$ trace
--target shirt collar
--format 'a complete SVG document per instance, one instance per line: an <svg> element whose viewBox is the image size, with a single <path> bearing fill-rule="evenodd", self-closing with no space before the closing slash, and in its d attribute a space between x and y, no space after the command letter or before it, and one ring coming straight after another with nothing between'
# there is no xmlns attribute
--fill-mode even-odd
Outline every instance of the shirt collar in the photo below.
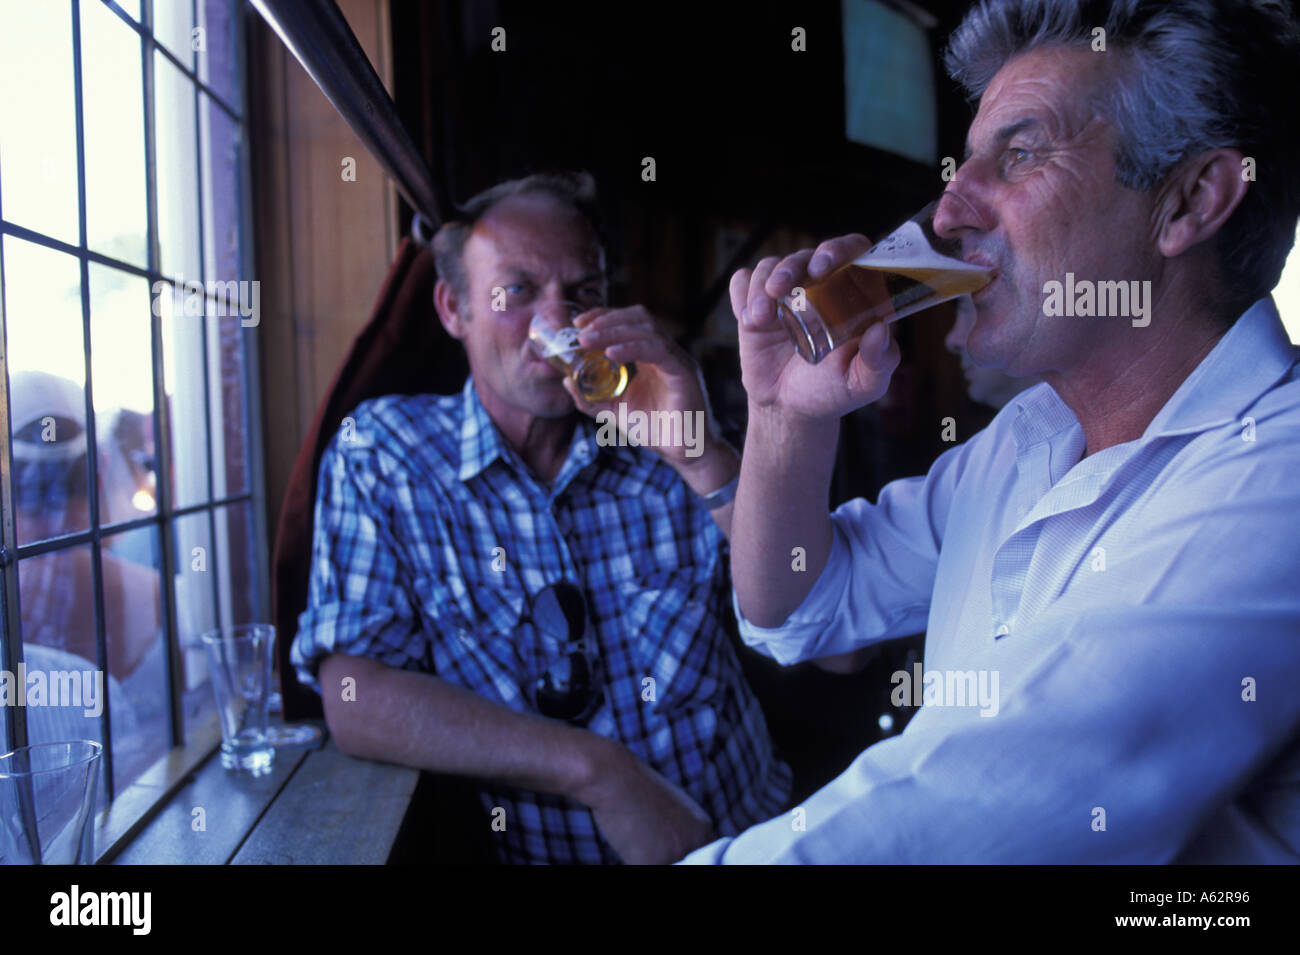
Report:
<svg viewBox="0 0 1300 955"><path fill-rule="evenodd" d="M503 456L505 448L502 438L479 399L474 384L474 379L471 374L467 379L462 392L462 407L460 441L460 461L458 477L463 483L480 473L497 458Z"/></svg>
<svg viewBox="0 0 1300 955"><path fill-rule="evenodd" d="M1287 373L1300 355L1300 350L1291 344L1271 295L1258 300L1241 316L1182 384L1149 425L1145 437L1191 433L1205 430L1235 421Z"/></svg>
<svg viewBox="0 0 1300 955"><path fill-rule="evenodd" d="M462 391L462 408L460 438L460 458L458 477L462 482L470 480L498 459L522 469L523 465L514 451L510 449L479 399L472 374L467 380ZM575 473L596 459L599 449L596 438L597 430L595 423L585 415L576 415L577 423L565 462L552 488L557 492L565 486Z"/></svg>
<svg viewBox="0 0 1300 955"><path fill-rule="evenodd" d="M1264 393L1287 373L1300 356L1300 349L1291 344L1271 296L1265 296L1244 312L1156 414L1142 438L1201 432L1234 421ZM1079 424L1075 415L1050 385L1041 384L1023 392L1010 402L1018 411L1011 428L1021 450Z"/></svg>

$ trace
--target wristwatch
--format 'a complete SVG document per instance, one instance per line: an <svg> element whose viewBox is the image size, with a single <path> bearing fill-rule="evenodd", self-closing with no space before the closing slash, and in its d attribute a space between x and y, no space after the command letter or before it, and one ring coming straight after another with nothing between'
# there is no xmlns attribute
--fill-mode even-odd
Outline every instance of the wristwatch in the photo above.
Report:
<svg viewBox="0 0 1300 955"><path fill-rule="evenodd" d="M738 484L739 473L720 488L707 495L700 495L703 504L709 510L715 510L724 506L734 500Z"/></svg>

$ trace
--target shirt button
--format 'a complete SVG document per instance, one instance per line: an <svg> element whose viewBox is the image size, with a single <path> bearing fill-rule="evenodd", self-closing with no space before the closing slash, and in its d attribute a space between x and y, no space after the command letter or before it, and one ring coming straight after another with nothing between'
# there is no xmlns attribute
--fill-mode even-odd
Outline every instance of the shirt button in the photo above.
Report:
<svg viewBox="0 0 1300 955"><path fill-rule="evenodd" d="M999 639L1009 634L1009 627L1005 624L998 627L994 635L995 639Z"/></svg>

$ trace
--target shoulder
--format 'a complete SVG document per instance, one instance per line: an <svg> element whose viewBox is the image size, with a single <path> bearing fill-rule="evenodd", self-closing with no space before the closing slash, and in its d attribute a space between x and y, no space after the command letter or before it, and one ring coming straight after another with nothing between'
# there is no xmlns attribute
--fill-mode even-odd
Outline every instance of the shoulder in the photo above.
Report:
<svg viewBox="0 0 1300 955"><path fill-rule="evenodd" d="M342 418L327 448L327 452L351 459L382 457L397 463L429 458L446 458L458 448L463 400L460 395L421 394L417 395L387 395L362 402Z"/></svg>
<svg viewBox="0 0 1300 955"><path fill-rule="evenodd" d="M360 404L342 419L339 434L351 425L362 444L369 443L391 449L399 449L423 443L434 437L449 434L458 435L463 400L461 395L420 394L416 395L388 395L368 400Z"/></svg>

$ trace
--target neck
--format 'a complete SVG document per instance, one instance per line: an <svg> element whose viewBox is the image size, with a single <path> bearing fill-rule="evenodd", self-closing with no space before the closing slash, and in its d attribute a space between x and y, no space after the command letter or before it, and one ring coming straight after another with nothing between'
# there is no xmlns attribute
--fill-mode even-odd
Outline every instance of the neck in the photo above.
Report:
<svg viewBox="0 0 1300 955"><path fill-rule="evenodd" d="M1095 338L1088 347L1086 363L1068 373L1050 372L1043 375L1078 418L1086 439L1085 457L1140 437L1171 397L1223 336L1226 327L1215 314L1204 307L1195 308L1182 296L1168 295L1153 302L1149 327L1116 326L1112 334Z"/></svg>
<svg viewBox="0 0 1300 955"><path fill-rule="evenodd" d="M559 474L571 444L575 421L574 414L558 419L531 418L520 434L506 436L507 441L538 478L549 485Z"/></svg>
<svg viewBox="0 0 1300 955"><path fill-rule="evenodd" d="M500 404L479 390L476 383L476 392L485 410L508 444L539 479L548 484L557 477L562 467L572 440L576 411L556 418L542 418L518 408Z"/></svg>

